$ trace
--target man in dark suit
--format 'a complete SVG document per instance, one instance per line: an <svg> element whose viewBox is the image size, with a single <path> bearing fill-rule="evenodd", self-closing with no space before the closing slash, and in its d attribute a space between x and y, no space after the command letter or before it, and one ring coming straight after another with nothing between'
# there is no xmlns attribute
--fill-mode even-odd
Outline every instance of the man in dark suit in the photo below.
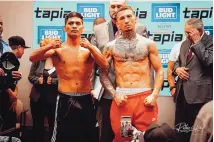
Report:
<svg viewBox="0 0 214 142"><path fill-rule="evenodd" d="M176 101L175 128L177 131L179 141L184 142L189 142L191 131L193 125L196 117L199 111L203 105L213 99L213 68L213 38L207 35L204 31L204 27L203 23L200 19L194 18L190 18L192 19L188 19L185 25L185 32L188 38L182 43L180 51L179 58L175 63L174 72L179 78L177 84L175 96L176 95Z"/></svg>
<svg viewBox="0 0 214 142"><path fill-rule="evenodd" d="M110 0L109 9L109 14L111 18L111 20L98 25L94 27L94 35L91 40L91 43L100 49L100 50L103 54L103 49L105 45L109 42L114 40L117 36L119 32L117 27L116 24L116 13L121 6L126 5L126 0ZM114 135L111 127L110 118L110 108L112 101L112 97L109 92L108 92L102 88L101 92L102 97L98 105L98 110L97 114L100 131L100 142L112 142L114 137ZM145 37L147 37L147 31L145 25L137 23L136 28L136 32L141 35ZM111 66L109 70L109 77L114 85L115 88L115 75L112 63Z"/></svg>

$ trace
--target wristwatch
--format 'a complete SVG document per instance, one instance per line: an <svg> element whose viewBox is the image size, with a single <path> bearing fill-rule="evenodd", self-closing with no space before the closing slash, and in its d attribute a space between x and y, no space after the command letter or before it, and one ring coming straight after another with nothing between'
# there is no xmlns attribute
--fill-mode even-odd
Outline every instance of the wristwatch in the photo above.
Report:
<svg viewBox="0 0 214 142"><path fill-rule="evenodd" d="M170 86L170 91L175 88L176 88L176 86L172 86L171 88Z"/></svg>

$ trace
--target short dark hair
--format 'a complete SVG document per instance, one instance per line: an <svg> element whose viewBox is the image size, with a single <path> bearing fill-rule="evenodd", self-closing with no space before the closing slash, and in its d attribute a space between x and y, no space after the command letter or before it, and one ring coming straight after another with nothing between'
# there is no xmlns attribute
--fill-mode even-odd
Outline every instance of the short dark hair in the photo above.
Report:
<svg viewBox="0 0 214 142"><path fill-rule="evenodd" d="M134 15L134 11L132 7L125 5L123 6L121 6L116 13L116 18L117 18L118 13L122 11L129 10L131 10L133 13Z"/></svg>
<svg viewBox="0 0 214 142"><path fill-rule="evenodd" d="M67 14L65 18L65 26L69 18L76 17L80 18L83 24L83 17L80 13L76 12L71 12Z"/></svg>

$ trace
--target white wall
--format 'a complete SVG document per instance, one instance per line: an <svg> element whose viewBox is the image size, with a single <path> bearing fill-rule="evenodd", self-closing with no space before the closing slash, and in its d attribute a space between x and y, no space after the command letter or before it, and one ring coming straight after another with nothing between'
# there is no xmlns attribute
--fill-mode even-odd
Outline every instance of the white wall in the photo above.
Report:
<svg viewBox="0 0 214 142"><path fill-rule="evenodd" d="M33 40L33 19L32 14L33 16L33 2L20 2L12 1L8 2L0 1L0 15L3 21L4 26L3 37L3 38L6 42L10 36L18 35L23 37L25 39L27 47L28 46L32 46ZM19 91L18 95L20 99L24 104L25 109L29 108L29 93L31 88L31 84L29 82L27 78L28 76L31 63L29 60L29 56L32 51L32 49L27 49L26 48L25 53L20 61L21 63L20 69L23 75L23 78L19 81L18 85ZM31 125L31 117L30 110L27 114L27 125Z"/></svg>
<svg viewBox="0 0 214 142"><path fill-rule="evenodd" d="M7 39L11 36L16 35L22 36L25 40L28 46L32 46L33 44L33 2L31 1L24 1L26 2L20 1L12 1L6 2L0 1L0 16L2 17L4 24L4 35L3 40L8 41ZM27 78L28 76L31 63L29 60L29 56L32 51L32 49L26 49L24 55L21 60L21 65L20 69L23 74L23 78L20 80L18 85L19 89L19 97L24 104L24 107L30 109L29 102L29 95L31 87L31 84L29 83ZM162 122L166 122L171 126L173 127L175 107L171 97L159 97L158 101L159 111L159 122L162 123ZM32 119L30 111L27 114L27 125L32 125Z"/></svg>

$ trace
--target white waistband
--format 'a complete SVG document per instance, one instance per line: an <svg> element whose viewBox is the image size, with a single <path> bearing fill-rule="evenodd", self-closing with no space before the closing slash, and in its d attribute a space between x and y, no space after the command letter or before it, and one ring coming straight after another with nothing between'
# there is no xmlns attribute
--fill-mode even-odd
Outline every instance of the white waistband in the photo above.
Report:
<svg viewBox="0 0 214 142"><path fill-rule="evenodd" d="M59 92L65 95L74 96L84 96L89 94L91 93L83 92Z"/></svg>
<svg viewBox="0 0 214 142"><path fill-rule="evenodd" d="M121 88L117 87L116 90L117 93L120 94L130 95L143 92L151 90L151 88Z"/></svg>

